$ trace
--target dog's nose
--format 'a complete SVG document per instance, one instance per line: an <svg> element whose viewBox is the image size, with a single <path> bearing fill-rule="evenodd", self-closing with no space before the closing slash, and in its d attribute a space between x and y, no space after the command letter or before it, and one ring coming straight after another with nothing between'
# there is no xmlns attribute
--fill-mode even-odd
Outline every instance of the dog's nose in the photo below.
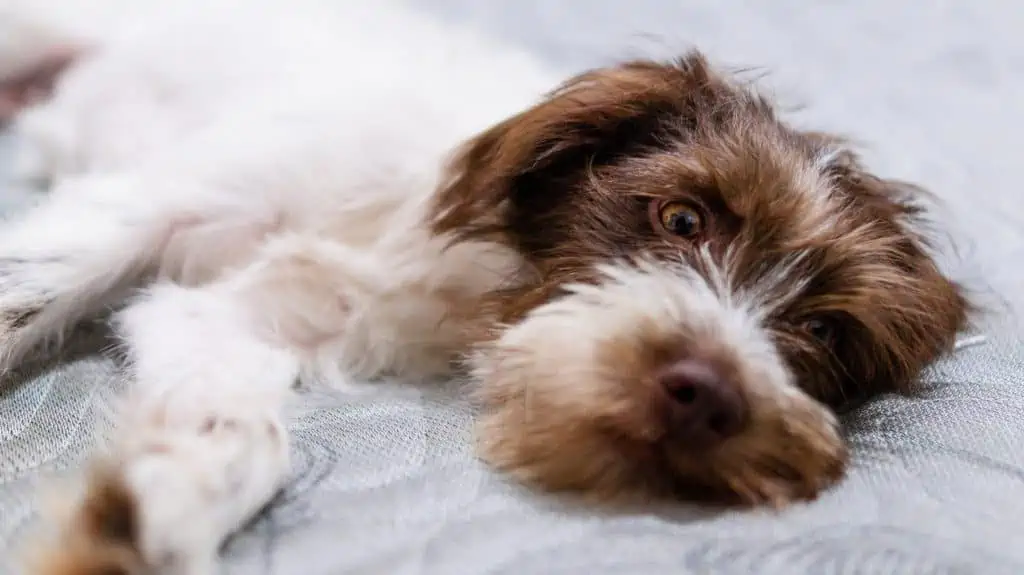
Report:
<svg viewBox="0 0 1024 575"><path fill-rule="evenodd" d="M668 416L671 435L691 448L702 449L712 447L742 431L748 420L748 407L736 384L725 377L709 362L697 359L685 359L670 365L659 374L658 379L668 397Z"/></svg>

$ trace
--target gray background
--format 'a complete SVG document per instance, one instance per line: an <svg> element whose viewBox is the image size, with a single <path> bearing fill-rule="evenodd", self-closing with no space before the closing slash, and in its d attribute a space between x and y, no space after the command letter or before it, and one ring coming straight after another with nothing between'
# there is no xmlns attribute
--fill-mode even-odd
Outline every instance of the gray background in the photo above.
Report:
<svg viewBox="0 0 1024 575"><path fill-rule="evenodd" d="M716 512L683 506L610 516L525 491L494 476L474 462L467 447L469 413L451 390L382 385L380 395L356 398L308 395L296 416L295 481L268 512L226 547L230 574L439 573L945 573L1024 573L1024 356L1016 313L1024 307L1024 219L1019 138L1024 129L1024 4L1007 2L897 2L877 0L668 1L412 0L445 18L461 20L531 49L567 73L623 57L669 55L696 44L721 63L769 70L765 82L786 105L805 107L792 115L796 121L848 133L867 143L870 162L886 174L921 181L945 200L949 225L961 250L949 268L972 284L995 311L979 329L988 339L942 361L928 374L926 391L914 398L882 397L845 418L856 460L848 480L815 503L781 512ZM112 363L91 351L103 342L96 336L81 336L60 361L41 362L0 387L0 571L7 574L7 545L27 532L40 479L73 467L91 440L91 428L103 418L99 400L119 385ZM19 203L20 195L0 192L3 204Z"/></svg>

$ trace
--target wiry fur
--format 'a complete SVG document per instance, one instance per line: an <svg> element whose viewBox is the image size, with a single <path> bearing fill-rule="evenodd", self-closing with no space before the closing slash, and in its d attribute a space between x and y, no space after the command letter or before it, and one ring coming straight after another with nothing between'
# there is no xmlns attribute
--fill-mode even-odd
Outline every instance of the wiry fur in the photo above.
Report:
<svg viewBox="0 0 1024 575"><path fill-rule="evenodd" d="M574 489L602 499L709 493L753 504L813 497L841 476L847 456L831 408L857 396L908 388L925 365L951 346L969 311L960 288L942 275L926 249L912 186L873 176L839 138L792 129L777 117L770 103L691 53L674 62L632 62L582 74L547 95L551 78L528 58L392 4L220 0L134 5L127 15L79 23L79 29L35 27L47 12L8 0L0 24L28 39L0 56L0 95L20 93L42 75L55 91L37 103L11 96L23 144L22 175L53 182L47 199L0 230L0 337L5 368L87 316L118 305L115 323L130 357L135 384L123 403L117 441L73 520L41 564L43 573L211 572L219 542L269 500L288 470L287 434L281 412L295 381L343 382L388 373L417 379L468 367L483 409L478 430L481 456L500 469L549 489ZM676 434L657 372L680 358L699 358L735 385L750 413L744 429L712 449L696 449ZM699 236L685 240L662 231L653 215L663 201L687 201L707 221ZM65 71L39 68L55 50L72 46L77 57ZM829 326L828 337L811 337L809 321Z"/></svg>

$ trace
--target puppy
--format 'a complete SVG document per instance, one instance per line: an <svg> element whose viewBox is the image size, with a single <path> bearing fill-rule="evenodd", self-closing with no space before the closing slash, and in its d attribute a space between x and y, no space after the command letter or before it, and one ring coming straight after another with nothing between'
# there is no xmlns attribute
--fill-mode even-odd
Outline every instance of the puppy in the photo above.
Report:
<svg viewBox="0 0 1024 575"><path fill-rule="evenodd" d="M814 497L842 476L847 456L832 410L852 399L910 388L923 367L950 348L970 309L962 288L940 272L927 246L921 189L872 174L840 138L789 127L766 99L693 52L671 62L635 61L590 71L559 85L529 57L395 4L218 0L185 0L172 6L133 2L130 16L46 28L46 10L11 10L1 22L35 41L0 76L14 108L13 127L21 136L24 173L53 182L48 197L0 230L0 332L5 367L111 305L133 376L110 451L101 457L74 513L36 565L36 573L212 573L219 544L270 499L288 473L288 432L281 412L297 383L337 384L385 375L421 379L466 369L480 403L478 445L481 458L513 477L549 490L577 492L599 500L709 495L746 504L776 504ZM34 104L13 96L42 76L54 91ZM79 48L56 69L40 67L68 45ZM48 30L46 43L24 30Z"/></svg>

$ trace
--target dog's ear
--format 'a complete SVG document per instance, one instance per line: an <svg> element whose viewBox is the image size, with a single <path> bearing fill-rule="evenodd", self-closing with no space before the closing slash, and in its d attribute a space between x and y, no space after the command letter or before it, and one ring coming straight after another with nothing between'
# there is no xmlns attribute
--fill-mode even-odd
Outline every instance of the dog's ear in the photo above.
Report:
<svg viewBox="0 0 1024 575"><path fill-rule="evenodd" d="M824 159L823 169L838 187L840 192L881 219L898 225L908 238L923 247L931 247L936 231L933 216L940 203L937 197L920 185L906 181L878 176L866 167L847 139L832 134L817 132L804 133L815 148L814 155Z"/></svg>
<svg viewBox="0 0 1024 575"><path fill-rule="evenodd" d="M901 321L885 327L877 326L873 329L877 348L870 351L877 359L863 361L865 365L885 365L883 372L888 384L909 385L908 374L917 374L927 361L953 348L957 334L969 327L971 318L977 311L965 287L942 271L939 258L949 254L939 243L941 227L933 219L941 203L930 191L914 183L883 177L871 172L843 139L823 134L807 134L819 147L815 155L828 160L823 168L827 172L848 209L866 210L875 226L880 226L889 240L885 251L874 251L877 265L873 273L887 275L876 283L880 286L900 286L896 289L879 288L877 298L889 311L898 315Z"/></svg>
<svg viewBox="0 0 1024 575"><path fill-rule="evenodd" d="M535 106L491 128L458 150L450 166L449 178L436 197L434 228L438 233L475 234L515 233L525 219L538 217L566 203L576 183L592 169L663 144L668 130L680 130L688 109L713 96L698 98L699 93L727 89L723 79L715 75L702 56L694 52L670 64L641 61L590 71L569 80Z"/></svg>

